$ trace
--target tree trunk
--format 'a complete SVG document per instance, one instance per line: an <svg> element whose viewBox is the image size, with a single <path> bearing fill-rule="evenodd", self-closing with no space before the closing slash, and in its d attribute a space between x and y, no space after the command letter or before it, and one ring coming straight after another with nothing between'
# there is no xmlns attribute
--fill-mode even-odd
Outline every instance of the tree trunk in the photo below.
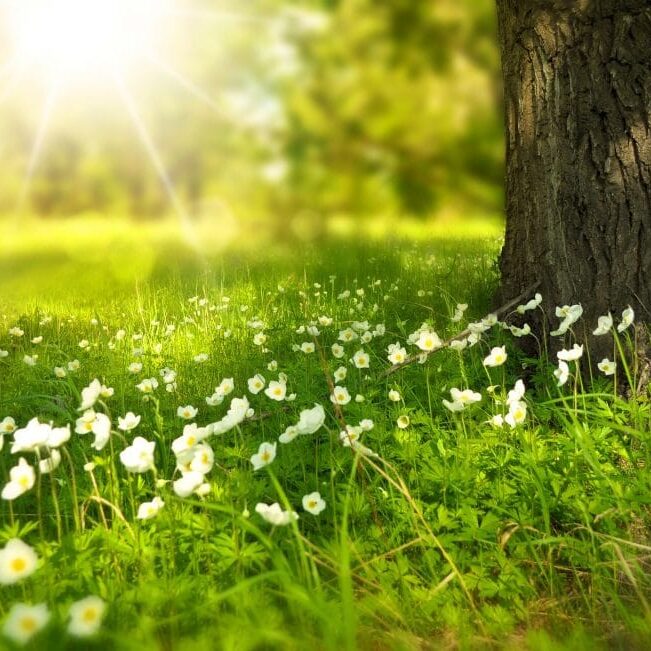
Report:
<svg viewBox="0 0 651 651"><path fill-rule="evenodd" d="M630 303L640 321L651 321L651 0L497 0L504 79L507 144L507 230L500 263L502 275L501 299L504 303L538 280L548 321L554 329L560 320L554 314L555 305L581 303L584 309L582 338L597 326L597 317L610 311L616 317ZM588 341L593 354L612 354L612 344L603 337Z"/></svg>

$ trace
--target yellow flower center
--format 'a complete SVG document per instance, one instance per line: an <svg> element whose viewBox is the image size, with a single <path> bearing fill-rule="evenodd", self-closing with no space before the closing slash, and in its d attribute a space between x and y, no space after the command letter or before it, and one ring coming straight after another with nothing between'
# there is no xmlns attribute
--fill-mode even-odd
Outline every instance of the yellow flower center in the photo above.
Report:
<svg viewBox="0 0 651 651"><path fill-rule="evenodd" d="M32 633L37 627L37 623L35 618L28 615L20 619L19 625L22 630L27 633Z"/></svg>
<svg viewBox="0 0 651 651"><path fill-rule="evenodd" d="M187 443L189 446L193 446L196 442L196 437L194 436L188 436L187 439Z"/></svg>
<svg viewBox="0 0 651 651"><path fill-rule="evenodd" d="M24 558L17 557L11 560L10 565L12 571L18 573L22 572L27 568L27 564Z"/></svg>
<svg viewBox="0 0 651 651"><path fill-rule="evenodd" d="M82 616L82 620L86 623L93 623L97 618L97 612L96 608L92 607L88 607L83 611Z"/></svg>
<svg viewBox="0 0 651 651"><path fill-rule="evenodd" d="M23 475L18 479L18 483L21 487L26 489L29 488L29 479L27 475Z"/></svg>

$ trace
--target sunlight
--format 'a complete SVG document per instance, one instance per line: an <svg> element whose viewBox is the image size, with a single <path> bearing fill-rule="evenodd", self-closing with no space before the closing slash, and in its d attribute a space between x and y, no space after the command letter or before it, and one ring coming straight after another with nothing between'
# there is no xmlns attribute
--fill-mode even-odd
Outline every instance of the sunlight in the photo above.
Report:
<svg viewBox="0 0 651 651"><path fill-rule="evenodd" d="M144 122L134 98L125 84L124 79L116 72L113 79L119 95L132 122L140 140L150 159L164 187L169 200L178 217L182 235L193 248L198 249L198 243L192 222L177 192L158 151Z"/></svg>
<svg viewBox="0 0 651 651"><path fill-rule="evenodd" d="M154 44L159 18L168 4L167 0L60 0L53 2L46 0L12 0L6 4L5 10L9 29L9 37L16 56L53 75L65 79L88 75L107 68L118 66L122 68L130 66L141 52L150 49Z"/></svg>

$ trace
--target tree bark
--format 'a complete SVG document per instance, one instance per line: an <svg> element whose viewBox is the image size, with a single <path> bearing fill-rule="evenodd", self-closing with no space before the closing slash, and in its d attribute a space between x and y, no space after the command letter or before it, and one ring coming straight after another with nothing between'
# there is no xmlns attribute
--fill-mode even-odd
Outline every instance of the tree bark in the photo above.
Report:
<svg viewBox="0 0 651 651"><path fill-rule="evenodd" d="M597 326L597 316L611 312L617 317L629 303L640 320L651 323L651 0L497 0L505 95L507 164L506 199L507 225L505 242L500 261L502 280L500 300L503 304L539 279L546 316L554 329L559 321L554 315L555 305L582 303L584 336ZM596 355L604 354L604 340L588 342ZM606 351L612 352L612 340Z"/></svg>

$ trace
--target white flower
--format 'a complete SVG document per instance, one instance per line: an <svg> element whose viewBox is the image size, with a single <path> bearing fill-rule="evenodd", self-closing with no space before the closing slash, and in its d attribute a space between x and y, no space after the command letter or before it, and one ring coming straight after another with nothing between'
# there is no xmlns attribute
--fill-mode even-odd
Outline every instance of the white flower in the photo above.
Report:
<svg viewBox="0 0 651 651"><path fill-rule="evenodd" d="M164 384L172 384L176 382L177 375L176 371L170 368L166 367L162 369L159 372Z"/></svg>
<svg viewBox="0 0 651 651"><path fill-rule="evenodd" d="M174 440L172 443L172 450L177 457L178 458L191 449L208 436L209 436L211 432L209 427L201 428L196 425L196 422L185 426L182 435Z"/></svg>
<svg viewBox="0 0 651 651"><path fill-rule="evenodd" d="M394 389L393 389L388 392L388 397L390 401L394 402L398 402L401 400L401 396L400 392Z"/></svg>
<svg viewBox="0 0 651 651"><path fill-rule="evenodd" d="M1 494L2 499L9 500L15 499L29 490L33 487L35 480L35 474L34 470L22 456L17 465L10 469L10 480L4 487Z"/></svg>
<svg viewBox="0 0 651 651"><path fill-rule="evenodd" d="M8 330L8 334L13 337L21 337L24 335L24 331L21 328L17 327L13 327Z"/></svg>
<svg viewBox="0 0 651 651"><path fill-rule="evenodd" d="M137 473L144 473L154 468L154 451L156 443L148 441L141 437L135 437L133 444L122 451L119 456L122 463L128 472Z"/></svg>
<svg viewBox="0 0 651 651"><path fill-rule="evenodd" d="M208 443L200 443L192 449L193 456L190 465L190 470L193 471L202 473L204 475L208 473L212 470L214 463L214 452Z"/></svg>
<svg viewBox="0 0 651 651"><path fill-rule="evenodd" d="M177 416L185 420L190 420L196 417L197 413L198 413L198 409L191 405L185 406L179 406L177 410Z"/></svg>
<svg viewBox="0 0 651 651"><path fill-rule="evenodd" d="M133 430L134 428L138 426L141 420L141 415L136 415L132 412L128 412L124 417L118 417L118 429L125 432Z"/></svg>
<svg viewBox="0 0 651 651"><path fill-rule="evenodd" d="M612 361L611 362L608 358L604 358L601 362L598 363L598 368L604 375L609 376L614 375L616 368L616 362Z"/></svg>
<svg viewBox="0 0 651 651"><path fill-rule="evenodd" d="M462 339L455 339L450 342L449 347L458 352L460 352L466 348L468 344L468 339L464 338Z"/></svg>
<svg viewBox="0 0 651 651"><path fill-rule="evenodd" d="M257 395L260 391L264 389L266 382L265 378L260 374L256 374L256 375L248 379L247 383L249 392L254 395Z"/></svg>
<svg viewBox="0 0 651 651"><path fill-rule="evenodd" d="M285 399L287 390L286 383L277 381L271 381L268 386L264 391L265 395L271 399L277 401L281 401Z"/></svg>
<svg viewBox="0 0 651 651"><path fill-rule="evenodd" d="M521 401L524 396L526 389L524 384L522 380L518 379L513 389L509 391L507 396L506 403L509 405L516 402Z"/></svg>
<svg viewBox="0 0 651 651"><path fill-rule="evenodd" d="M46 446L51 435L52 431L51 425L46 423L40 423L37 418L32 418L25 427L15 430L13 435L14 439L11 450L12 454L20 452L36 452L38 448Z"/></svg>
<svg viewBox="0 0 651 651"><path fill-rule="evenodd" d="M11 416L6 416L0 423L0 435L5 434L10 434L14 432L17 428L15 421Z"/></svg>
<svg viewBox="0 0 651 651"><path fill-rule="evenodd" d="M542 301L542 297L540 293L536 293L534 298L529 301L524 305L520 305L515 309L519 314L523 314L527 311L532 310L536 308L540 305Z"/></svg>
<svg viewBox="0 0 651 651"><path fill-rule="evenodd" d="M93 410L89 408L76 422L75 432L79 434L95 433L95 439L91 447L99 451L103 449L108 442L110 436L111 424L109 419L105 414L97 413Z"/></svg>
<svg viewBox="0 0 651 651"><path fill-rule="evenodd" d="M314 353L315 349L315 347L314 343L310 342L303 342L300 347L300 349L303 353L308 354Z"/></svg>
<svg viewBox="0 0 651 651"><path fill-rule="evenodd" d="M5 546L0 552L0 584L4 585L8 585L16 583L32 574L36 569L38 558L32 547L17 538L12 538L7 542Z"/></svg>
<svg viewBox="0 0 651 651"><path fill-rule="evenodd" d="M199 353L193 357L193 361L198 364L203 363L207 361L209 357L208 354L204 353Z"/></svg>
<svg viewBox="0 0 651 651"><path fill-rule="evenodd" d="M351 397L348 389L344 387L336 386L333 392L330 397L330 399L334 404L345 405L351 401Z"/></svg>
<svg viewBox="0 0 651 651"><path fill-rule="evenodd" d="M278 503L274 503L270 505L263 503L258 503L255 508L256 512L266 521L275 526L286 526L292 521L297 520L299 516L295 511L283 511Z"/></svg>
<svg viewBox="0 0 651 651"><path fill-rule="evenodd" d="M504 420L511 428L513 428L525 421L527 410L526 402L518 401L514 401L510 403L509 412L505 417Z"/></svg>
<svg viewBox="0 0 651 651"><path fill-rule="evenodd" d="M258 452L251 456L250 460L255 470L257 470L272 463L276 456L276 443L263 442L259 447Z"/></svg>
<svg viewBox="0 0 651 651"><path fill-rule="evenodd" d="M346 430L340 432L340 436L339 437L344 447L353 447L359 440L363 431L361 427L357 426L346 425Z"/></svg>
<svg viewBox="0 0 651 651"><path fill-rule="evenodd" d="M77 371L80 367L80 363L79 360L75 359L75 360L70 361L67 366L68 371L73 372Z"/></svg>
<svg viewBox="0 0 651 651"><path fill-rule="evenodd" d="M428 331L424 331L420 333L420 334L416 342L415 342L419 349L425 352L429 352L441 347L442 343L439 337L435 332Z"/></svg>
<svg viewBox="0 0 651 651"><path fill-rule="evenodd" d="M341 382L345 380L347 375L347 368L344 366L340 366L334 371L333 376L336 383L337 383Z"/></svg>
<svg viewBox="0 0 651 651"><path fill-rule="evenodd" d="M510 331L514 336L519 338L525 336L529 335L531 332L531 328L528 323L525 323L521 329L513 325L509 326L508 327Z"/></svg>
<svg viewBox="0 0 651 651"><path fill-rule="evenodd" d="M241 423L244 419L251 416L250 412L249 403L246 397L240 398L233 398L227 413L221 420L208 426L209 433L222 434L230 430Z"/></svg>
<svg viewBox="0 0 651 651"><path fill-rule="evenodd" d="M88 637L96 634L101 625L106 608L106 603L100 597L91 595L71 604L69 612L70 621L68 625L68 632L72 635L78 637Z"/></svg>
<svg viewBox="0 0 651 651"><path fill-rule="evenodd" d="M450 319L454 322L459 322L463 317L464 313L469 306L466 304L457 304L455 310L454 315Z"/></svg>
<svg viewBox="0 0 651 651"><path fill-rule="evenodd" d="M27 365L32 367L36 365L38 359L38 355L34 354L35 355L29 355L25 354L23 358L23 362Z"/></svg>
<svg viewBox="0 0 651 651"><path fill-rule="evenodd" d="M143 364L139 362L131 362L133 363L129 364L128 369L129 373L133 374L137 374L141 372L143 367Z"/></svg>
<svg viewBox="0 0 651 651"><path fill-rule="evenodd" d="M353 356L352 361L356 368L360 369L365 368L369 368L369 364L370 360L369 356L363 349L359 349Z"/></svg>
<svg viewBox="0 0 651 651"><path fill-rule="evenodd" d="M81 395L82 401L78 411L83 411L89 409L94 406L94 405L99 398L101 393L101 388L102 386L98 379L94 379L90 384L82 390Z"/></svg>
<svg viewBox="0 0 651 651"><path fill-rule="evenodd" d="M582 356L583 352L583 345L574 344L572 350L561 349L557 354L557 358L562 361L576 361Z"/></svg>
<svg viewBox="0 0 651 651"><path fill-rule="evenodd" d="M219 386L215 388L215 392L223 396L227 396L234 391L234 381L232 377L230 378L223 378Z"/></svg>
<svg viewBox="0 0 651 651"><path fill-rule="evenodd" d="M54 367L53 372L56 377L60 379L62 379L66 377L67 376L67 372L65 368L63 367Z"/></svg>
<svg viewBox="0 0 651 651"><path fill-rule="evenodd" d="M152 378L143 379L140 383L136 385L137 389L144 394L152 394L158 387L158 380L152 377Z"/></svg>
<svg viewBox="0 0 651 651"><path fill-rule="evenodd" d="M54 471L60 464L61 460L61 456L60 452L56 449L52 449L48 458L41 459L39 462L39 470L41 474L48 474Z"/></svg>
<svg viewBox="0 0 651 651"><path fill-rule="evenodd" d="M3 634L8 638L21 645L25 645L36 634L45 627L50 618L50 614L46 604L30 605L21 603L17 603L13 605L8 614L3 627Z"/></svg>
<svg viewBox="0 0 651 651"><path fill-rule="evenodd" d="M503 427L504 423L504 418L502 415L498 414L492 417L488 422L490 424L495 428L498 429Z"/></svg>
<svg viewBox="0 0 651 651"><path fill-rule="evenodd" d="M326 316L320 316L318 319L319 324L324 327L326 327L332 325L333 321L334 320L330 317Z"/></svg>
<svg viewBox="0 0 651 651"><path fill-rule="evenodd" d="M387 349L388 355L388 359L393 365L402 364L406 360L407 354L405 347L401 347L399 341L394 344L389 345Z"/></svg>
<svg viewBox="0 0 651 651"><path fill-rule="evenodd" d="M579 304L570 306L566 305L565 306L556 308L556 316L563 318L557 330L550 332L550 336L561 336L565 334L571 326L580 318L583 313L583 307Z"/></svg>
<svg viewBox="0 0 651 651"><path fill-rule="evenodd" d="M267 335L263 332L259 332L254 335L253 340L254 345L259 346L263 346L267 341Z"/></svg>
<svg viewBox="0 0 651 651"><path fill-rule="evenodd" d="M345 350L343 346L337 343L336 343L331 346L332 356L340 360L345 354Z"/></svg>
<svg viewBox="0 0 651 651"><path fill-rule="evenodd" d="M224 401L224 397L221 395L217 393L213 393L213 395L205 398L206 403L210 406L216 406L220 404Z"/></svg>
<svg viewBox="0 0 651 651"><path fill-rule="evenodd" d="M296 428L299 434L304 435L312 434L322 427L325 421L325 411L322 405L315 403L314 408L301 411Z"/></svg>
<svg viewBox="0 0 651 651"><path fill-rule="evenodd" d="M285 444L292 442L299 434L298 428L294 425L289 425L286 429L284 433L280 435L278 439L280 443Z"/></svg>
<svg viewBox="0 0 651 651"><path fill-rule="evenodd" d="M302 503L304 510L314 515L319 515L326 507L326 502L322 498L319 492L315 490L315 492L305 495L302 499Z"/></svg>
<svg viewBox="0 0 651 651"><path fill-rule="evenodd" d="M9 356L9 351L2 349L0 349L0 358L5 358Z"/></svg>
<svg viewBox="0 0 651 651"><path fill-rule="evenodd" d="M496 367L502 365L506 361L507 357L505 346L491 348L492 349L490 353L483 361L484 366L492 367Z"/></svg>
<svg viewBox="0 0 651 651"><path fill-rule="evenodd" d="M597 328L593 331L593 335L597 336L601 336L607 334L611 329L613 325L613 316L609 313L604 316L600 316L598 319L598 324Z"/></svg>
<svg viewBox="0 0 651 651"><path fill-rule="evenodd" d="M92 446L95 450L101 451L109 441L111 430L111 423L109 418L105 414L97 413L92 426L92 430L95 436Z"/></svg>
<svg viewBox="0 0 651 651"><path fill-rule="evenodd" d="M354 340L358 338L357 334L352 328L348 328L339 332L338 339L346 343Z"/></svg>
<svg viewBox="0 0 651 651"><path fill-rule="evenodd" d="M559 360L558 367L554 372L554 376L556 377L558 381L557 386L559 387L564 385L567 381L569 377L569 367L567 363L563 360Z"/></svg>
<svg viewBox="0 0 651 651"><path fill-rule="evenodd" d="M405 415L400 415L402 416L399 416L396 422L398 428L403 429L404 429L408 428L410 424L410 420L409 416Z"/></svg>
<svg viewBox="0 0 651 651"><path fill-rule="evenodd" d="M618 324L617 328L617 332L621 333L629 327L633 323L634 319L634 311L629 305L622 313L622 321Z"/></svg>
<svg viewBox="0 0 651 651"><path fill-rule="evenodd" d="M468 389L462 391L456 388L452 388L450 391L452 402L445 400L442 401L445 407L452 412L456 412L463 411L468 406L474 403L481 401L481 394Z"/></svg>
<svg viewBox="0 0 651 651"><path fill-rule="evenodd" d="M278 368L278 364L276 360L271 360L267 365L267 369L271 372L275 372Z"/></svg>
<svg viewBox="0 0 651 651"><path fill-rule="evenodd" d="M204 476L202 472L192 471L182 472L182 477L173 483L173 489L176 495L183 498L190 496L193 493L204 483Z"/></svg>

